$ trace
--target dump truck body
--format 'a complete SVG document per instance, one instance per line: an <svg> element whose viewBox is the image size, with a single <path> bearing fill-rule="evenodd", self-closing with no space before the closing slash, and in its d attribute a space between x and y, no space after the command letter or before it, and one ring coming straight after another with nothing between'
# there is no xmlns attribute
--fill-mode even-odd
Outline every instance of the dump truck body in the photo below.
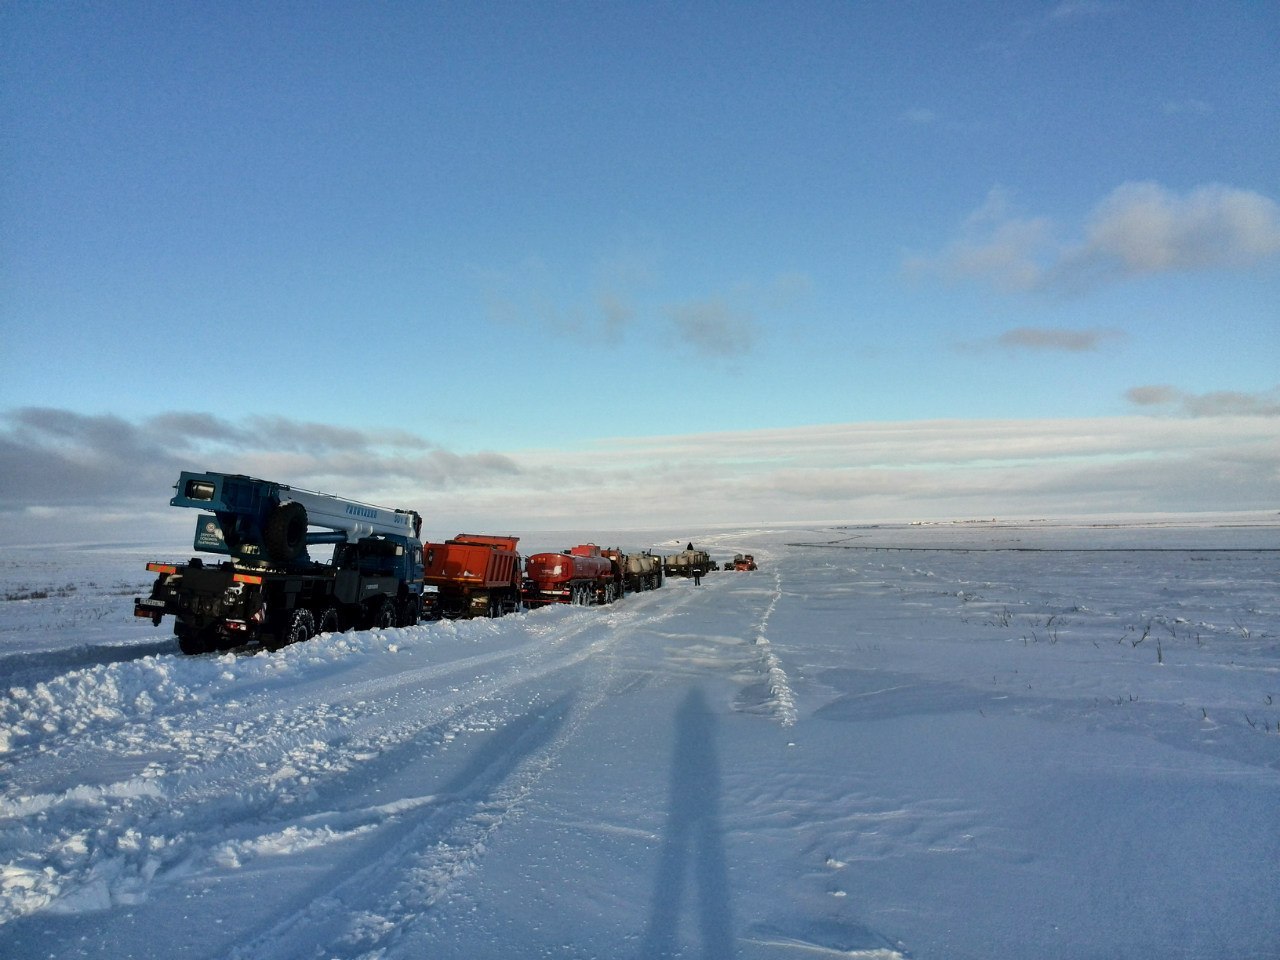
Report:
<svg viewBox="0 0 1280 960"><path fill-rule="evenodd" d="M461 534L443 544L431 543L423 545L426 558L424 576L427 615L455 618L482 616L496 616L520 609L523 576L520 556L516 551L518 537Z"/></svg>

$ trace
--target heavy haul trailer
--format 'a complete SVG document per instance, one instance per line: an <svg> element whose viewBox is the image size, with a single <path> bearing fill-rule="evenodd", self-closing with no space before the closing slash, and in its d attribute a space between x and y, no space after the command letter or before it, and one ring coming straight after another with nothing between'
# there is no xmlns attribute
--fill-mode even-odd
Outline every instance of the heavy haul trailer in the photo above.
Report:
<svg viewBox="0 0 1280 960"><path fill-rule="evenodd" d="M627 554L616 548L608 548L601 551L602 555L613 561L617 569L616 574L621 588L620 592L637 592L659 588L662 584L663 570L661 558L647 551L639 553Z"/></svg>
<svg viewBox="0 0 1280 960"><path fill-rule="evenodd" d="M319 633L355 627L386 627L416 623L422 612L423 568L420 515L414 511L380 507L241 475L182 472L170 505L209 510L198 518L194 549L229 557L211 564L196 556L187 563L150 563L147 568L158 575L148 598L135 598L135 614L159 625L164 615L172 615L180 650L191 655L255 642L271 650ZM328 562L313 561L307 548L331 544L334 553Z"/></svg>
<svg viewBox="0 0 1280 960"><path fill-rule="evenodd" d="M460 534L445 543L424 543L424 610L427 616L448 618L495 617L520 609L523 580L517 537Z"/></svg>
<svg viewBox="0 0 1280 960"><path fill-rule="evenodd" d="M585 605L611 602L620 595L613 562L601 555L600 548L592 543L567 549L564 553L540 553L527 557L523 595L526 606L537 607L554 603Z"/></svg>

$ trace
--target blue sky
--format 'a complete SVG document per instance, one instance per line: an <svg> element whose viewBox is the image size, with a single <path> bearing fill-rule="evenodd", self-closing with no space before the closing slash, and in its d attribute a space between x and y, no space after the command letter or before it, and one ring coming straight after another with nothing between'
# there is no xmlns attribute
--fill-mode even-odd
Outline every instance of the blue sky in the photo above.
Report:
<svg viewBox="0 0 1280 960"><path fill-rule="evenodd" d="M3 279L0 375L0 525L70 506L88 511L137 493L137 464L241 470L371 498L426 496L434 508L536 526L562 471L609 471L608 483L572 487L605 520L638 475L704 476L719 492L690 515L719 521L1051 511L1260 509L1274 504L1280 468L1280 7L1270 3L1051 3L12 3L0 8ZM1062 463L1117 466L1138 458L1198 478L1177 491L1083 471L1060 498L1037 496ZM882 428L903 439L872 462L851 447ZM1102 439L1087 450L1027 442L1063 431ZM920 462L937 422L953 437L947 457ZM838 456L798 451L789 439L821 435ZM968 498L957 478L975 469L992 496ZM1191 445L1191 436L1236 438L1229 452ZM636 522L685 516L656 500ZM874 471L887 471L888 488L918 491L883 501ZM1172 424L1189 442L1154 443Z"/></svg>

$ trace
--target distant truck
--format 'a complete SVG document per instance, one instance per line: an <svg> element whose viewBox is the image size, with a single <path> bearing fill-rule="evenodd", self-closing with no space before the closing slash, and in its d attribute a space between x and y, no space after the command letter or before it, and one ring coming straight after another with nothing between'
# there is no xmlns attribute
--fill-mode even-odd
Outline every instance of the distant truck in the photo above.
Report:
<svg viewBox="0 0 1280 960"><path fill-rule="evenodd" d="M615 577L621 586L618 594L656 589L662 586L663 570L662 558L647 551L637 553L627 554L616 548L602 549L601 554L612 561L615 566Z"/></svg>
<svg viewBox="0 0 1280 960"><path fill-rule="evenodd" d="M518 537L471 534L460 534L442 544L424 543L424 613L429 618L449 618L495 617L521 609L523 583L522 560L517 551Z"/></svg>
<svg viewBox="0 0 1280 960"><path fill-rule="evenodd" d="M158 575L148 597L135 598L135 617L148 618L158 627L165 615L174 616L174 634L183 653L196 654L254 643L273 650L318 634L357 627L411 626L422 617L424 580L421 517L416 511L381 507L241 475L181 472L170 505L205 510L198 520L193 549L229 558L211 564L196 556L187 563L150 562L146 568ZM332 558L325 563L311 559L308 547L333 546Z"/></svg>
<svg viewBox="0 0 1280 960"><path fill-rule="evenodd" d="M663 557L663 572L667 576L691 577L719 569L717 565L706 551L694 549L691 542L684 551Z"/></svg>
<svg viewBox="0 0 1280 960"><path fill-rule="evenodd" d="M734 571L753 571L759 569L752 554L735 554L731 564L726 565L726 569Z"/></svg>

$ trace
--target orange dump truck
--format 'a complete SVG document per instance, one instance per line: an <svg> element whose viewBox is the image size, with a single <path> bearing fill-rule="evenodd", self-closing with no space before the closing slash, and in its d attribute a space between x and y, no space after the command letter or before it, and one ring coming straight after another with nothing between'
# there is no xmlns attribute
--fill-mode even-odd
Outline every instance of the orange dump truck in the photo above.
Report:
<svg viewBox="0 0 1280 960"><path fill-rule="evenodd" d="M424 543L424 604L431 615L453 619L487 616L494 617L520 609L522 580L521 559L517 551L518 537L460 534L446 543Z"/></svg>

